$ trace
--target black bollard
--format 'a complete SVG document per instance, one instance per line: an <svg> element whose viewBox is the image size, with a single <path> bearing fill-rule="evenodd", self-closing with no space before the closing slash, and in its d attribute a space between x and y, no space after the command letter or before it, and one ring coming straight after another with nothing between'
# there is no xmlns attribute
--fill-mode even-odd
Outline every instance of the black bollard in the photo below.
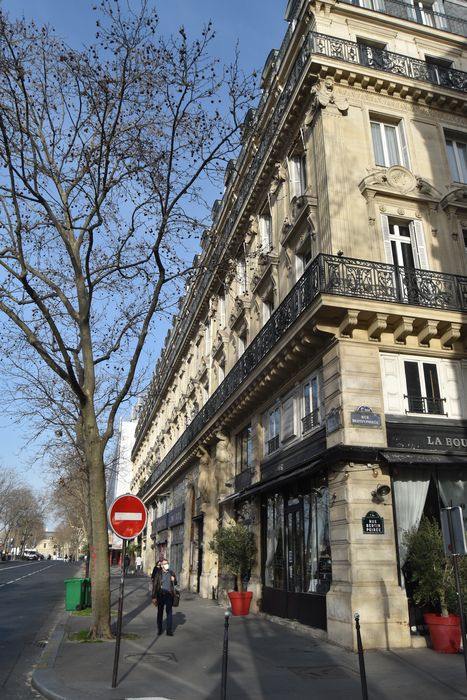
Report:
<svg viewBox="0 0 467 700"><path fill-rule="evenodd" d="M230 611L225 611L224 636L223 644L222 667L221 690L221 700L226 700L227 673L228 655L228 634Z"/></svg>
<svg viewBox="0 0 467 700"><path fill-rule="evenodd" d="M361 682L362 692L362 700L368 700L368 694L366 677L364 657L364 653L361 636L360 629L359 617L359 613L355 613L354 616L356 629L357 641L357 645L359 661L359 666Z"/></svg>

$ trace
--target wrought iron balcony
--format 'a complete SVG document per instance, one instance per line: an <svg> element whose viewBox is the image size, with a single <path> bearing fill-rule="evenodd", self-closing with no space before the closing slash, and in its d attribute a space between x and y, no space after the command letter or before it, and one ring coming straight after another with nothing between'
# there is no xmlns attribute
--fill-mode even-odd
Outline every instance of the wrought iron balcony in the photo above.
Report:
<svg viewBox="0 0 467 700"><path fill-rule="evenodd" d="M310 306L320 294L368 299L389 304L399 304L439 309L467 312L467 277L453 275L426 270L408 269L384 263L321 254L317 256L247 348L244 353L164 458L157 466L139 493L143 496L177 458L191 443L253 371L286 333L292 325Z"/></svg>
<svg viewBox="0 0 467 700"><path fill-rule="evenodd" d="M350 41L328 35L310 32L311 51L315 54L320 54L349 63L365 65L371 68L412 79L426 82L463 92L467 91L467 73L462 71L434 64L405 55L371 47L366 47L372 52L362 52L365 44Z"/></svg>
<svg viewBox="0 0 467 700"><path fill-rule="evenodd" d="M315 409L315 410L309 413L302 418L302 429L303 433L307 432L312 429L319 425L319 409Z"/></svg>
<svg viewBox="0 0 467 700"><path fill-rule="evenodd" d="M276 435L267 441L266 445L267 451L268 456L279 449L280 439L279 435Z"/></svg>
<svg viewBox="0 0 467 700"><path fill-rule="evenodd" d="M408 406L406 413L430 414L437 415L446 415L444 408L445 398L439 398L403 395L406 400L407 398Z"/></svg>
<svg viewBox="0 0 467 700"><path fill-rule="evenodd" d="M356 5L381 13L410 21L426 26L439 29L463 36L467 38L467 22L465 19L436 11L427 5L421 8L417 3L413 4L399 0L342 0L340 1L349 4Z"/></svg>

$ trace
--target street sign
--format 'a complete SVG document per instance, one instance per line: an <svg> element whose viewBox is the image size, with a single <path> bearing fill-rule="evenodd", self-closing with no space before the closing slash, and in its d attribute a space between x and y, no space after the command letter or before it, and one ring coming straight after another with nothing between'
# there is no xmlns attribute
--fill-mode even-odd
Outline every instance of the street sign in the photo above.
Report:
<svg viewBox="0 0 467 700"><path fill-rule="evenodd" d="M115 499L109 509L109 520L110 526L114 533L122 539L129 540L135 538L144 530L147 520L147 512L143 502L136 496L129 494L125 494Z"/></svg>

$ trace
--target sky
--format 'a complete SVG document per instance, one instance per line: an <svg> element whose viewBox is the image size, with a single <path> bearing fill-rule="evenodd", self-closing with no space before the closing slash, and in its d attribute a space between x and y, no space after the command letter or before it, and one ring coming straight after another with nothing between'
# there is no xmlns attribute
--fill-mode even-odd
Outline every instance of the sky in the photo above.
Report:
<svg viewBox="0 0 467 700"><path fill-rule="evenodd" d="M216 0L160 0L154 3L160 19L159 30L166 35L177 31L182 24L189 34L198 35L206 23L211 19L216 32L216 40L212 50L227 63L232 59L237 41L240 54L240 65L247 72L257 68L261 71L271 48L279 48L287 26L284 17L287 0L235 0L231 2L220 2ZM77 48L92 43L94 39L96 15L92 8L97 2L89 0L0 0L0 8L8 13L11 18L24 17L39 24L48 24L54 27L58 35ZM35 489L42 489L44 484L43 465L35 459L37 446L28 443L28 425L6 416L0 417L0 466L12 468ZM132 3L137 0L117 0Z"/></svg>

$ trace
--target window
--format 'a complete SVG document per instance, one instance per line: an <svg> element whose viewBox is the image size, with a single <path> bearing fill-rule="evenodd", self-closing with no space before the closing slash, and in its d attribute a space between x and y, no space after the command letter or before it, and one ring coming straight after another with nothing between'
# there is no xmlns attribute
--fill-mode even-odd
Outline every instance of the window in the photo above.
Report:
<svg viewBox="0 0 467 700"><path fill-rule="evenodd" d="M243 354L248 343L248 334L246 330L245 331L244 329L238 337L238 357L239 357Z"/></svg>
<svg viewBox="0 0 467 700"><path fill-rule="evenodd" d="M452 68L452 61L441 58L426 55L425 59L428 66L428 72L430 80L440 85L449 85L449 69Z"/></svg>
<svg viewBox="0 0 467 700"><path fill-rule="evenodd" d="M288 160L290 191L290 198L298 197L304 194L307 188L306 165L306 159L305 154L294 156Z"/></svg>
<svg viewBox="0 0 467 700"><path fill-rule="evenodd" d="M447 29L447 22L444 13L443 2L436 0L430 3L430 0L412 0L413 4L413 9L409 7L409 18L417 22L426 26L434 27L443 29Z"/></svg>
<svg viewBox="0 0 467 700"><path fill-rule="evenodd" d="M246 261L244 257L237 260L237 274L239 294L244 294L247 290L246 265Z"/></svg>
<svg viewBox="0 0 467 700"><path fill-rule="evenodd" d="M246 470L252 466L252 432L251 425L247 425L236 437L236 466L237 474Z"/></svg>
<svg viewBox="0 0 467 700"><path fill-rule="evenodd" d="M405 221L389 218L383 214L382 219L382 226L386 257L386 262L393 264L403 269L404 274L408 274L408 270L419 269L429 269L427 254L423 229L421 222L417 220ZM416 280L412 274L411 279Z"/></svg>
<svg viewBox="0 0 467 700"><path fill-rule="evenodd" d="M307 231L303 236L303 239L298 246L296 250L296 256L295 260L296 266L296 274L297 280L303 275L306 269L311 262L314 256L313 245L313 240L311 231Z"/></svg>
<svg viewBox="0 0 467 700"><path fill-rule="evenodd" d="M384 0L351 0L352 4L374 10L379 11L385 11L385 5Z"/></svg>
<svg viewBox="0 0 467 700"><path fill-rule="evenodd" d="M205 331L204 335L205 345L205 354L207 355L210 353L211 349L211 320L212 319L208 318L205 323Z"/></svg>
<svg viewBox="0 0 467 700"><path fill-rule="evenodd" d="M375 161L376 165L388 167L396 165L403 165L409 169L408 152L404 128L402 121L397 122L383 121L376 118L371 118L370 121Z"/></svg>
<svg viewBox="0 0 467 700"><path fill-rule="evenodd" d="M224 379L225 377L225 365L223 364L219 364L218 367L218 384L220 385Z"/></svg>
<svg viewBox="0 0 467 700"><path fill-rule="evenodd" d="M224 328L226 324L226 312L225 293L223 289L218 296L218 311L219 327Z"/></svg>
<svg viewBox="0 0 467 700"><path fill-rule="evenodd" d="M266 419L266 453L268 455L275 451L279 448L280 440L280 407L276 407L268 412Z"/></svg>
<svg viewBox="0 0 467 700"><path fill-rule="evenodd" d="M438 373L436 364L428 362L405 360L404 365L406 388L407 392L404 398L407 399L407 406L406 413L415 413L445 415L444 405L445 399L441 399L438 377Z"/></svg>
<svg viewBox="0 0 467 700"><path fill-rule="evenodd" d="M446 136L446 144L451 173L452 177L455 182L467 183L467 139L453 138Z"/></svg>
<svg viewBox="0 0 467 700"><path fill-rule="evenodd" d="M267 299L262 302L263 316L263 324L267 323L267 322L270 318L273 312L274 308L274 304L272 300L268 299Z"/></svg>
<svg viewBox="0 0 467 700"><path fill-rule="evenodd" d="M369 67L376 68L384 68L384 56L383 52L386 48L386 44L375 42L365 38L357 38L358 49L359 53L360 63Z"/></svg>
<svg viewBox="0 0 467 700"><path fill-rule="evenodd" d="M302 429L304 433L319 425L320 421L320 395L319 380L318 375L314 376L303 385L303 406Z"/></svg>
<svg viewBox="0 0 467 700"><path fill-rule="evenodd" d="M260 244L262 252L268 252L272 249L273 245L272 236L272 217L268 214L262 214L259 218L259 222Z"/></svg>

